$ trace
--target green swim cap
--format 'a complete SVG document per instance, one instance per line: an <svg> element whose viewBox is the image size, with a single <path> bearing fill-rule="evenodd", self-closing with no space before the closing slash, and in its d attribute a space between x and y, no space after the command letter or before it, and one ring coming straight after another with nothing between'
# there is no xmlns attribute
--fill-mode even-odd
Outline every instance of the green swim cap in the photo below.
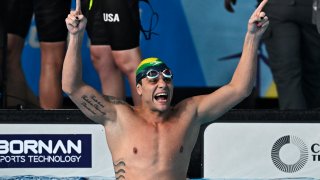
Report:
<svg viewBox="0 0 320 180"><path fill-rule="evenodd" d="M159 71L162 71L166 69L171 69L160 59L155 57L151 57L143 60L141 62L137 68L136 71L136 83L138 84L142 78L146 77L146 73L151 69Z"/></svg>

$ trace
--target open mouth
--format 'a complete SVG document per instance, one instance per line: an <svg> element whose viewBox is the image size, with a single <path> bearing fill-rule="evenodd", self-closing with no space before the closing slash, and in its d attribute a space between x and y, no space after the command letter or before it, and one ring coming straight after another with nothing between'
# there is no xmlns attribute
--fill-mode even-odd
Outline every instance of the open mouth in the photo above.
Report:
<svg viewBox="0 0 320 180"><path fill-rule="evenodd" d="M163 93L159 93L154 96L156 97L154 97L156 101L161 102L166 102L168 99L168 94L164 92Z"/></svg>

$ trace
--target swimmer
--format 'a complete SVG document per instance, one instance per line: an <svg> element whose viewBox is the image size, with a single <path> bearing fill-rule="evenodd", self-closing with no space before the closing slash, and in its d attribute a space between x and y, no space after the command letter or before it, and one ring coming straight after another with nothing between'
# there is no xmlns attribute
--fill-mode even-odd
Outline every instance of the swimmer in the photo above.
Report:
<svg viewBox="0 0 320 180"><path fill-rule="evenodd" d="M201 124L211 123L244 99L250 94L255 83L257 64L257 51L260 39L268 26L268 19L262 9L268 1L264 0L254 12L248 22L248 29L244 43L242 56L230 82L217 90L209 94L191 97L184 100L172 107L171 102L173 96L174 80L173 71L160 59L155 57L147 58L141 62L136 71L136 90L141 100L141 106L131 106L124 101L111 96L105 96L85 83L82 78L81 51L82 40L87 19L73 10L65 20L70 34L70 39L63 70L63 90L88 118L104 126L108 145L112 156L116 179L148 179L179 180L187 178L187 172L192 150L195 145ZM78 26L76 20L80 21ZM187 74L191 72L186 70Z"/></svg>

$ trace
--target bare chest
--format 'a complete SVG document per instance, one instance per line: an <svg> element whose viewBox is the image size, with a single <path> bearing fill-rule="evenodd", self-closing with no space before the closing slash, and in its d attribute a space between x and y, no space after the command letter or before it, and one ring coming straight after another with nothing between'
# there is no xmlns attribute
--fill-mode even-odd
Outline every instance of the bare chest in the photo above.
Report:
<svg viewBox="0 0 320 180"><path fill-rule="evenodd" d="M161 126L154 126L156 127L151 126L141 127L137 129L132 131L130 134L126 134L126 136L124 140L125 144L124 144L127 148L132 150L133 155L138 156L149 158L150 156L152 157L171 158L168 156L174 156L179 154L183 154L184 150L185 138L187 135L187 130L176 127L167 126L163 125Z"/></svg>
<svg viewBox="0 0 320 180"><path fill-rule="evenodd" d="M178 126L170 124L163 124L159 125L140 125L136 127L131 127L127 129L123 133L120 141L113 143L117 143L116 147L113 154L115 159L125 159L132 164L137 164L143 166L164 166L173 165L177 162L181 162L187 161L190 154L192 150L195 140L190 139L193 133L194 132L187 127Z"/></svg>

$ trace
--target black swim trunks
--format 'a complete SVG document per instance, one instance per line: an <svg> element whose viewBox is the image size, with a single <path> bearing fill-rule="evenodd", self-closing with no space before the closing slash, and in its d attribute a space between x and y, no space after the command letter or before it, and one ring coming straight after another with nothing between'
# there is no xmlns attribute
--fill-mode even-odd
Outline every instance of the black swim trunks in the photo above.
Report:
<svg viewBox="0 0 320 180"><path fill-rule="evenodd" d="M110 45L113 50L122 50L131 49L139 46L140 25L140 21L138 0L92 0L92 6L90 9L90 0L83 0L82 3L82 13L86 16L88 20L87 27L87 32L90 39L92 45Z"/></svg>
<svg viewBox="0 0 320 180"><path fill-rule="evenodd" d="M25 38L28 32L33 14L34 12L38 34L39 41L46 42L52 42L65 41L68 33L65 23L65 19L70 11L71 4L71 0L10 0L6 0L7 10L7 32L10 33L16 34L24 38Z"/></svg>

